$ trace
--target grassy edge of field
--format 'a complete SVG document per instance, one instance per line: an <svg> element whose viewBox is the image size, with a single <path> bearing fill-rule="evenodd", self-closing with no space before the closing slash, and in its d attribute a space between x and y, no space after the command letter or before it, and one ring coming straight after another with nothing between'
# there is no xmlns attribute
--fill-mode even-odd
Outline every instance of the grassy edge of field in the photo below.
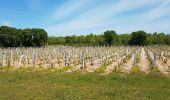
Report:
<svg viewBox="0 0 170 100"><path fill-rule="evenodd" d="M153 72L149 74L145 74L140 72L138 73L132 73L128 74L117 72L113 72L112 74L106 75L102 75L99 73L83 73L79 72L71 73L62 73L62 71L53 71L52 69L34 70L35 71L27 70L11 70L9 66L9 70L5 70L0 72L0 99L6 99L4 100L13 99L21 100L24 99L48 99L52 100L57 98L58 99L112 99L135 100L140 99L159 100L161 99L166 100L170 99L169 93L170 93L169 87L170 88L169 82L170 84L170 78L166 77L159 73L155 72ZM64 67L63 71L67 70L68 67Z"/></svg>

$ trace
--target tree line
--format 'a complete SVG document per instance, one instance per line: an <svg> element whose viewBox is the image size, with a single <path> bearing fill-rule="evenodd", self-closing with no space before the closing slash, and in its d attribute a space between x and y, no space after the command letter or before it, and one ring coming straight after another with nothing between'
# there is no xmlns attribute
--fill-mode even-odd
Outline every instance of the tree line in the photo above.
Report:
<svg viewBox="0 0 170 100"><path fill-rule="evenodd" d="M5 26L1 26L0 29L0 47L19 47L23 46L27 47L34 46L41 46L45 45L48 38L48 36L47 32L43 29L36 28L30 29L18 29L11 27Z"/></svg>
<svg viewBox="0 0 170 100"><path fill-rule="evenodd" d="M0 29L0 47L19 47L26 46L24 47L37 46L42 46L47 44L50 45L73 45L77 46L92 45L110 45L108 46L115 45L159 45L170 45L170 34L160 33L154 32L156 33L147 33L144 31L139 31L133 32L129 34L117 34L114 30L110 30L106 31L102 34L97 35L92 33L87 35L83 35L77 36L76 35L61 37L48 37L48 36L47 32L43 29L36 28L28 29L30 28L24 29L18 29L11 27L5 26L1 26Z"/></svg>
<svg viewBox="0 0 170 100"><path fill-rule="evenodd" d="M117 34L115 31L111 30L107 30L109 31L105 31L104 34L97 35L92 33L88 35L84 35L78 36L75 35L63 37L49 37L47 42L48 42L49 45L82 45L110 45L108 46L115 45L148 45L170 45L170 34L160 33L154 32L156 33L147 33L144 31L139 31L133 32L129 34Z"/></svg>

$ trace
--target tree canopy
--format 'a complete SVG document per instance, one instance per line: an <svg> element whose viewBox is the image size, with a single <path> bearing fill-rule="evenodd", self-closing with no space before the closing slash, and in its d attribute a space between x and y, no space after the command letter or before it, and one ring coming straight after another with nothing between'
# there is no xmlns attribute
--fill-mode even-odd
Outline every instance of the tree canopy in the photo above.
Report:
<svg viewBox="0 0 170 100"><path fill-rule="evenodd" d="M110 31L108 31L104 32L104 36L106 44L108 44L110 47L112 43L116 43L118 41L116 32L112 30Z"/></svg>
<svg viewBox="0 0 170 100"><path fill-rule="evenodd" d="M133 32L129 34L130 33L124 34L118 34L114 31L112 30L108 31L110 30L106 31L102 34L97 35L93 33L91 33L88 35L74 36L76 35L71 36L61 37L49 37L48 39L48 43L54 45L60 44L61 45L157 45L170 45L170 34L160 33L154 32L156 33L147 33L144 31L139 31Z"/></svg>
<svg viewBox="0 0 170 100"><path fill-rule="evenodd" d="M41 46L45 45L46 42L48 38L47 32L43 29L34 28L32 29L18 29L11 27L5 26L1 26L0 29L0 46L3 47L13 47L26 46L24 47L33 46Z"/></svg>
<svg viewBox="0 0 170 100"><path fill-rule="evenodd" d="M23 46L27 47L34 46L42 46L46 44L53 45L70 45L83 46L88 45L86 46L95 45L110 45L108 46L115 45L137 45L141 46L146 45L170 45L170 34L160 33L154 32L156 33L147 33L144 31L138 31L130 33L124 34L117 34L114 30L110 30L106 31L102 34L97 35L93 33L91 33L88 35L83 35L77 36L75 35L63 37L48 37L48 36L47 32L43 29L36 28L30 29L18 29L11 27L5 26L1 26L0 29L0 47L16 47Z"/></svg>
<svg viewBox="0 0 170 100"><path fill-rule="evenodd" d="M142 45L146 45L147 37L147 36L146 32L142 31L138 31L136 32L132 32L130 41L129 42L130 45L137 45L141 46Z"/></svg>

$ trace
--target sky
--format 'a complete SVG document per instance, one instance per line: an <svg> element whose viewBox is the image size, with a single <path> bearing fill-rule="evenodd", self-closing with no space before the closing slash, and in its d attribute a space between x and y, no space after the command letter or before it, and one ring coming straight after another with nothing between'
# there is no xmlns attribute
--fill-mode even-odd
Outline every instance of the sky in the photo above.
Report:
<svg viewBox="0 0 170 100"><path fill-rule="evenodd" d="M80 35L86 35L90 33L98 34L102 34L105 30L115 30L119 34L130 33L134 31L143 30L147 32L159 32L170 33L170 0L0 0L0 25L10 26L23 29L24 28L42 28L46 30L50 36L57 36Z"/></svg>

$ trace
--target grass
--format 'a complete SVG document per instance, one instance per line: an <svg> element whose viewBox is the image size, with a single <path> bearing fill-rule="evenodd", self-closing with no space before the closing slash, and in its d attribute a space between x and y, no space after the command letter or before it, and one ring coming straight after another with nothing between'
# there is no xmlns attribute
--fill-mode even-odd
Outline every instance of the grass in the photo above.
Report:
<svg viewBox="0 0 170 100"><path fill-rule="evenodd" d="M71 66L67 66L62 68L61 68L56 71L61 73L64 72L65 72L73 68Z"/></svg>
<svg viewBox="0 0 170 100"><path fill-rule="evenodd" d="M106 65L103 65L101 66L94 71L97 73L104 73L107 67Z"/></svg>
<svg viewBox="0 0 170 100"><path fill-rule="evenodd" d="M152 72L157 73L159 73L160 72L157 66L153 66L152 64L151 68Z"/></svg>
<svg viewBox="0 0 170 100"><path fill-rule="evenodd" d="M67 71L73 68L74 67L69 66L63 67L56 69L58 68L46 67L48 68L38 67L23 67L17 68L6 66L8 67L0 67L0 71L11 71L24 72L28 72L41 71L51 72L55 72L62 73Z"/></svg>
<svg viewBox="0 0 170 100"><path fill-rule="evenodd" d="M140 70L139 66L135 66L132 68L132 72L135 73L139 73L140 71Z"/></svg>
<svg viewBox="0 0 170 100"><path fill-rule="evenodd" d="M141 58L140 57L138 54L136 61L136 63L139 63Z"/></svg>
<svg viewBox="0 0 170 100"><path fill-rule="evenodd" d="M111 65L113 63L110 62L105 64L104 64L100 66L100 67L95 70L96 73L104 73L107 68L107 66Z"/></svg>
<svg viewBox="0 0 170 100"><path fill-rule="evenodd" d="M33 72L25 71L18 71L14 70L14 71L9 70L0 72L0 100L56 100L75 100L80 99L85 100L89 99L106 100L104 99L113 100L166 100L170 100L170 78L162 76L163 75L154 74L154 73L147 75L139 73L128 74L116 73L116 72L112 74L108 75L103 75L96 73L85 73L87 74L79 73L60 73L52 71L51 71L47 69L46 70L40 71L31 71Z"/></svg>

